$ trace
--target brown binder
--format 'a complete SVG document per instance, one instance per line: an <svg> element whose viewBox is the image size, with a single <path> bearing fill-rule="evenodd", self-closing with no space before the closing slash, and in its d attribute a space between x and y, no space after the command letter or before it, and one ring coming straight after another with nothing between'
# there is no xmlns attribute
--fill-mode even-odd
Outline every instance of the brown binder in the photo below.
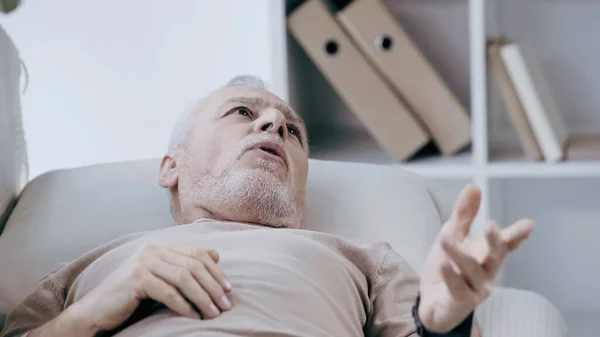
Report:
<svg viewBox="0 0 600 337"><path fill-rule="evenodd" d="M495 80L501 92L505 106L512 124L516 131L523 150L527 158L536 161L543 160L543 155L540 148L525 111L510 77L504 64L500 54L500 47L508 42L503 38L497 39L489 39L487 45L487 50L489 65Z"/></svg>
<svg viewBox="0 0 600 337"><path fill-rule="evenodd" d="M379 72L393 87L398 95L402 97L431 135L443 155L451 155L466 147L471 141L471 125L468 113L408 35L400 24L387 10L379 0L354 0L352 1L334 1L337 12L335 16L364 53L375 66Z"/></svg>
<svg viewBox="0 0 600 337"><path fill-rule="evenodd" d="M430 141L430 136L419 122L409 111L407 106L395 95L393 91L378 75L339 25L321 0L308 0L292 12L288 17L288 26L292 34L308 55L319 70L379 144L383 148L397 161L407 160Z"/></svg>

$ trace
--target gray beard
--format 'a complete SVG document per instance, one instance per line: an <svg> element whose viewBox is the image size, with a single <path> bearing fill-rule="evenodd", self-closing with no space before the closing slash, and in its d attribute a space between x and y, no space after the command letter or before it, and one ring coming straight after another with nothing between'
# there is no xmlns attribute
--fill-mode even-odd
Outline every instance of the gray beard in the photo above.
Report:
<svg viewBox="0 0 600 337"><path fill-rule="evenodd" d="M292 184L294 180L294 172L289 172L288 177L289 184L282 183L269 167L246 169L241 169L230 166L216 173L205 175L198 184L195 190L199 192L194 198L197 205L206 205L210 209L215 209L237 217L258 219L259 224L272 227L298 228L301 222L301 211L295 199L296 194ZM265 166L275 164L265 162Z"/></svg>

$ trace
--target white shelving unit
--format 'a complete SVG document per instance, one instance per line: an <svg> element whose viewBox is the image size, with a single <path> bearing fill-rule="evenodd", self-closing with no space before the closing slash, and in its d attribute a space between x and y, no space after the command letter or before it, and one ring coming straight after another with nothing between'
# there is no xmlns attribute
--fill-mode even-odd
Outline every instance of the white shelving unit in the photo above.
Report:
<svg viewBox="0 0 600 337"><path fill-rule="evenodd" d="M503 281L508 286L535 290L548 298L564 313L572 337L596 337L600 328L600 294L595 281L600 273L599 246L591 241L600 234L600 161L576 161L553 164L529 162L523 159L516 138L493 81L488 79L489 97L487 114L489 118L487 142L490 154L486 170L490 193L490 215L506 224L524 215L536 219L537 227L529 242L516 252L506 264ZM596 35L600 28L600 2L578 0L566 1L529 0L495 0L487 2L486 17L486 36L503 34L516 41L528 43L534 50L559 106L563 112L567 126L573 132L600 132L600 96L596 93L600 85L600 70L594 57L600 50Z"/></svg>
<svg viewBox="0 0 600 337"><path fill-rule="evenodd" d="M410 170L426 177L438 180L458 189L468 182L475 182L482 188L482 192L487 196L487 132L485 76L485 44L477 41L485 41L485 30L483 13L483 2L462 0L434 1L382 0L386 6L402 24L463 104L471 113L473 129L473 141L470 147L451 157L426 156L404 163L393 163L345 105L292 36L276 33L275 54L281 53L279 46L284 46L286 58L275 67L275 72L281 74L288 100L307 122L310 135L312 158L364 162L391 165ZM479 219L474 227L474 233L480 232L488 215L488 205L483 202ZM277 4L275 10L280 13L292 8L303 0L286 0ZM278 19L274 23L279 26L274 31L286 31L285 22ZM473 25L480 25L477 30Z"/></svg>
<svg viewBox="0 0 600 337"><path fill-rule="evenodd" d="M600 270L600 247L594 243L600 235L600 161L578 161L553 164L525 160L494 81L487 74L485 47L486 38L503 34L516 41L525 40L533 47L571 130L579 132L600 132L600 68L596 65L600 47L598 36L600 29L600 2L580 0L487 0L381 0L402 24L471 114L473 141L469 149L451 158L428 157L405 163L393 163L376 144L348 109L291 36L285 33L285 20L277 19L275 52L284 56L275 68L290 102L303 116L309 125L314 158L354 161L394 165L436 180L457 191L467 182L476 182L483 190L482 206L473 230L473 235L480 235L486 220L491 218L506 226L524 216L534 219L537 225L531 238L506 261L500 283L504 286L533 290L543 295L556 305L565 315L572 337L592 337L600 328L600 294L596 285ZM301 0L287 0L276 5L276 13L283 13Z"/></svg>

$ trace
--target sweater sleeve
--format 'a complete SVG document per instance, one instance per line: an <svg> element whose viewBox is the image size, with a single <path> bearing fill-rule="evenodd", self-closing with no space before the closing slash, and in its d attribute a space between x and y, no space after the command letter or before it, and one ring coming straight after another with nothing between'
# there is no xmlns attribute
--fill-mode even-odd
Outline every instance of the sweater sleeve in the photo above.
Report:
<svg viewBox="0 0 600 337"><path fill-rule="evenodd" d="M57 316L63 309L65 297L60 287L54 283L53 274L44 278L38 285L35 290L31 293L16 307L9 313L4 328L0 334L1 337L14 337L21 336L33 329L42 325Z"/></svg>
<svg viewBox="0 0 600 337"><path fill-rule="evenodd" d="M128 235L98 247L86 253L55 272L45 277L31 293L18 305L8 314L3 330L0 333L0 337L12 337L23 336L32 330L41 326L56 317L64 310L69 290L79 275L94 261L109 251L129 241L137 235Z"/></svg>
<svg viewBox="0 0 600 337"><path fill-rule="evenodd" d="M419 289L419 277L415 270L397 253L388 245L387 246L376 272L371 278L371 287L370 292L371 310L365 328L365 336L370 337L418 337L416 326L412 313L412 308L417 298Z"/></svg>
<svg viewBox="0 0 600 337"><path fill-rule="evenodd" d="M407 261L403 258L388 245L379 264L377 271L372 278L372 284L370 292L371 310L365 329L365 337L419 337L412 311L419 293L420 278L417 272L409 265ZM477 323L473 319L470 337L481 337L480 329ZM439 334L435 336L445 336Z"/></svg>

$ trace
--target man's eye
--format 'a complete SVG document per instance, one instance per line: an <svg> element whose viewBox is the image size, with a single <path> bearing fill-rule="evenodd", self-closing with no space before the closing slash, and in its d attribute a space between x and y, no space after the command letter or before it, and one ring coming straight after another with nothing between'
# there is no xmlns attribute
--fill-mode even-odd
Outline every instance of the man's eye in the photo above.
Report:
<svg viewBox="0 0 600 337"><path fill-rule="evenodd" d="M248 108L242 107L238 107L233 110L238 113L238 114L243 116L252 117L252 113Z"/></svg>
<svg viewBox="0 0 600 337"><path fill-rule="evenodd" d="M296 137L300 138L300 132L298 128L299 127L293 126L295 125L288 124L287 128L289 133L296 136Z"/></svg>

